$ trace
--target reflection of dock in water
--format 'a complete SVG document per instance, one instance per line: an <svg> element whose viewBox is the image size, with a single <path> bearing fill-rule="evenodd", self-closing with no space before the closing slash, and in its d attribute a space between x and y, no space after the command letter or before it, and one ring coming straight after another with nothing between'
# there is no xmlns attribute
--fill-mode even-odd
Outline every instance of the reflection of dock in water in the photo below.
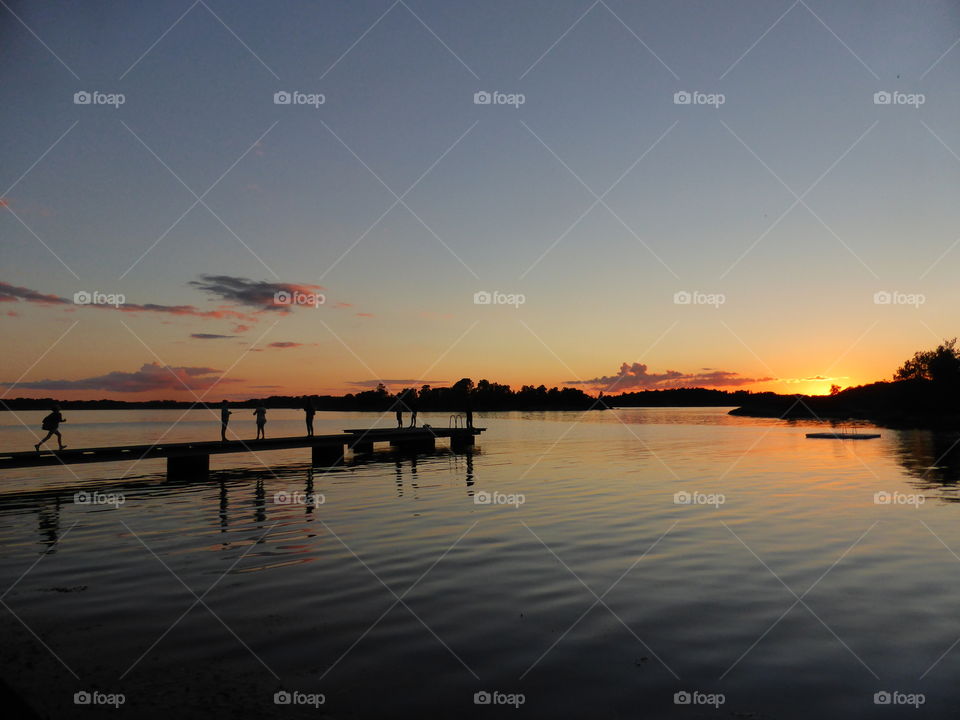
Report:
<svg viewBox="0 0 960 720"><path fill-rule="evenodd" d="M294 463L262 468L228 468L217 470L204 477L179 476L165 479L157 474L91 480L81 479L41 489L8 488L0 492L0 515L28 511L36 515L36 529L47 552L56 552L60 538L72 529L72 525L63 526L62 513L77 505L85 506L78 496L91 494L123 496L123 504L153 496L159 492L165 495L184 489L209 485L212 490L210 498L215 516L215 525L220 534L228 533L240 518L250 518L258 526L265 527L276 510L277 501L267 489L265 483L273 482L288 483L286 493L297 492L308 498L316 495L315 483L324 478L338 482L351 482L355 470L362 467L394 464L397 497L402 497L405 483L418 492L418 460L450 458L448 468L465 483L467 495L473 497L474 461L480 450L468 445L458 449L440 447L433 450L401 448L401 452L381 452L356 455L336 466L325 467L304 463ZM307 519L319 512L320 505L307 503L278 504L288 512L293 508L300 509ZM230 502L239 495L242 503ZM290 490L300 484L302 491Z"/></svg>
<svg viewBox="0 0 960 720"><path fill-rule="evenodd" d="M311 448L313 465L330 467L342 464L347 450L357 454L373 452L375 443L389 443L393 448L418 452L435 450L437 438L448 438L452 450L459 451L472 446L476 437L486 428L439 428L421 427L415 428L345 430L342 434L290 437L256 440L217 441L193 443L157 443L150 445L114 446L57 451L0 453L0 469L6 469L96 463L132 461L166 458L168 477L189 476L204 476L209 472L209 455L247 452L252 453L303 447Z"/></svg>

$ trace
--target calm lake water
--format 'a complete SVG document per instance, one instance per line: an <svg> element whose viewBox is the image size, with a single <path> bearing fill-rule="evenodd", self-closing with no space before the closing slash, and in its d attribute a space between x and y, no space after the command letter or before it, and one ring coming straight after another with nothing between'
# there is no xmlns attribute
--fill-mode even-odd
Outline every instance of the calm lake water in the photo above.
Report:
<svg viewBox="0 0 960 720"><path fill-rule="evenodd" d="M310 468L308 449L213 457L208 482L167 483L163 461L4 471L0 480L0 565L3 680L45 716L72 717L75 692L124 693L123 716L378 717L738 717L761 718L956 716L960 710L960 494L960 451L949 449L957 437L883 429L881 439L859 442L804 439L812 424L730 417L724 408L685 408L576 413L504 413L478 416L487 431L470 454L436 453L410 457L382 450L330 471ZM65 438L72 447L217 438L216 419L199 411L66 411ZM372 425L375 414L318 413L318 434ZM2 414L0 447L29 449L35 440L13 415ZM302 412L269 411L268 436L301 434ZM320 707L274 704L277 691L297 692L296 702L325 701ZM875 706L877 692L891 692L892 704L924 701L920 708ZM231 424L253 436L253 417L242 410ZM482 691L522 707L474 704ZM446 427L449 415L421 414L421 421ZM115 504L78 503L79 490ZM19 413L38 432L41 413Z"/></svg>

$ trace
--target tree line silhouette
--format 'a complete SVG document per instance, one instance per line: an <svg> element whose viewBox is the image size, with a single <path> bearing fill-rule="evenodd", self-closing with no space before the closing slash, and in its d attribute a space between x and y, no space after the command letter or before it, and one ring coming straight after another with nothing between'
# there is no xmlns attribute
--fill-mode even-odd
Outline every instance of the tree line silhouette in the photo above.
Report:
<svg viewBox="0 0 960 720"><path fill-rule="evenodd" d="M524 385L519 389L483 379L476 383L465 377L448 387L427 386L403 388L392 394L383 382L373 389L339 396L325 395L274 396L230 402L229 407L252 408L258 407L302 409L307 402L317 410L366 411L389 412L399 402L423 412L503 411L600 410L615 407L735 407L730 414L786 418L863 419L890 426L913 427L941 426L960 427L960 351L955 337L929 350L918 351L895 371L893 379L842 389L835 384L828 395L779 394L771 392L731 391L703 388L680 388L637 391L594 397L579 388ZM0 408L12 410L40 410L58 404L65 409L166 409L200 407L219 408L219 402L204 403L166 400L128 402L117 400L58 400L51 398L20 398L0 400Z"/></svg>
<svg viewBox="0 0 960 720"><path fill-rule="evenodd" d="M918 351L894 372L892 381L882 381L844 389L834 386L828 396L781 395L767 396L755 395L730 414L788 418L861 419L892 427L932 427L953 428L960 427L960 356L955 339L945 341L932 350Z"/></svg>

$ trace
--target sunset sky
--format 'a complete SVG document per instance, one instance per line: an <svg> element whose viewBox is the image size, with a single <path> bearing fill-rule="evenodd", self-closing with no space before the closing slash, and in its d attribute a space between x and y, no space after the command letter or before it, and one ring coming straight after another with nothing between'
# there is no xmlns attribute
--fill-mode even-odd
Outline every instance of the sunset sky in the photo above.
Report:
<svg viewBox="0 0 960 720"><path fill-rule="evenodd" d="M0 319L4 341L0 394L12 397L180 399L358 391L385 380L391 387L484 379L511 384L579 384L589 391L691 386L811 393L888 378L902 359L960 333L960 82L960 6L955 2L706 1L702 2L385 0L301 2L28 3L7 1L0 8L3 150L0 183ZM100 293L106 305L77 304L76 293ZM277 92L298 93L300 103L276 104ZM477 304L474 295L485 291L504 303ZM483 93L499 93L489 105L474 101Z"/></svg>

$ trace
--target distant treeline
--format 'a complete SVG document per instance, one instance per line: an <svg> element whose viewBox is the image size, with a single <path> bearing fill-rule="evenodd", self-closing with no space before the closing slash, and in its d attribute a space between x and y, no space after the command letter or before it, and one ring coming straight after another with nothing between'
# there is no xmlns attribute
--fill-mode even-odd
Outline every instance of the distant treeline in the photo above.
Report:
<svg viewBox="0 0 960 720"><path fill-rule="evenodd" d="M363 411L385 412L395 408L399 401L407 411L414 406L420 411L462 412L469 408L475 411L602 410L611 407L652 406L736 406L757 398L777 398L773 393L754 394L747 391L730 392L700 388L689 388L633 392L610 396L592 397L579 388L524 385L516 392L508 385L482 380L474 384L471 379L465 377L450 387L435 387L405 388L392 395L382 383L375 389L343 395L274 396L230 402L231 407L252 408L262 403L267 408L302 408L308 400L318 410ZM129 402L116 400L69 400L18 398L0 401L0 407L12 410L45 410L55 403L66 409L186 409L192 407L220 407L216 399L205 403L165 400Z"/></svg>
<svg viewBox="0 0 960 720"><path fill-rule="evenodd" d="M576 388L563 388L526 385L516 392L507 385L481 380L475 384L471 379L465 377L450 387L432 387L426 384L418 388L406 388L392 395L383 383L370 390L342 395L274 396L229 402L231 407L252 408L262 403L267 408L303 408L306 402L310 402L316 410L371 411L384 412L393 409L400 401L405 411L415 406L420 411L464 412L468 408L475 411L494 410L583 410L602 407L595 398ZM219 407L219 401L212 399L205 403L165 400L128 402L115 400L69 400L18 398L0 401L0 408L12 410L44 410L56 403L63 409L186 409L192 407Z"/></svg>
<svg viewBox="0 0 960 720"><path fill-rule="evenodd" d="M960 428L960 356L954 338L931 350L918 352L897 369L891 382L880 382L842 389L834 384L829 395L815 396L689 388L625 392L617 395L592 397L580 389L525 385L515 392L508 386L483 379L475 384L470 378L463 378L449 387L404 388L393 395L382 383L374 389L344 395L274 396L230 402L233 407L302 408L309 402L318 410L365 411L387 412L393 409L448 412L480 411L599 410L618 407L652 407L737 406L730 414L782 418L863 419L890 426ZM163 400L134 402L112 400L60 401L53 399L18 398L0 401L0 408L12 410L46 410L56 402L64 409L183 409L193 407L219 407L215 400L205 403Z"/></svg>
<svg viewBox="0 0 960 720"><path fill-rule="evenodd" d="M614 396L603 396L602 401L609 407L709 407L737 406L760 399L781 397L772 392L754 393L746 390L728 391L700 388L676 388L678 389L649 390L619 394Z"/></svg>

